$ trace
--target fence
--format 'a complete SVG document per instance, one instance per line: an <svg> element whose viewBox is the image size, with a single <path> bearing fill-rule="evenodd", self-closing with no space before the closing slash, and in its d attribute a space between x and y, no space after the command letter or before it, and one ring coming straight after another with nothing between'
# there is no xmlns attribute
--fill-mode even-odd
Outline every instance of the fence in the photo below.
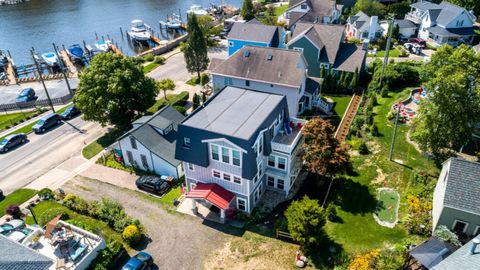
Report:
<svg viewBox="0 0 480 270"><path fill-rule="evenodd" d="M38 100L27 102L19 103L1 104L0 107L0 111L5 111L3 112L10 111L19 110L31 108L42 107L50 106L48 99L40 99L42 100ZM66 104L72 99L72 95L68 94L67 95L60 97L56 98L52 98L51 101L53 105L61 105Z"/></svg>
<svg viewBox="0 0 480 270"><path fill-rule="evenodd" d="M169 51L174 48L178 46L181 42L183 42L187 40L187 34L185 34L165 44L159 45L158 46L139 54L139 56L143 56L148 54L159 55Z"/></svg>
<svg viewBox="0 0 480 270"><path fill-rule="evenodd" d="M292 240L293 240L293 239L290 233L278 230L276 230L276 238L281 238L279 237L286 238Z"/></svg>

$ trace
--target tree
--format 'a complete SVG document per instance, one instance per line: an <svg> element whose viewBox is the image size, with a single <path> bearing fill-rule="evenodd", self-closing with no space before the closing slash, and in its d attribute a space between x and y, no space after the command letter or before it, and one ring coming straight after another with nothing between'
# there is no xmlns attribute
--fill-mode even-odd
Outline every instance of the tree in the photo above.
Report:
<svg viewBox="0 0 480 270"><path fill-rule="evenodd" d="M350 84L352 89L356 89L358 85L358 67L356 67L354 71L354 73Z"/></svg>
<svg viewBox="0 0 480 270"><path fill-rule="evenodd" d="M196 93L195 92L192 98L192 109L194 110L200 106L200 96Z"/></svg>
<svg viewBox="0 0 480 270"><path fill-rule="evenodd" d="M254 18L255 18L254 7L252 1L253 0L244 0L243 3L240 13L244 20L248 21Z"/></svg>
<svg viewBox="0 0 480 270"><path fill-rule="evenodd" d="M326 218L324 210L319 204L318 200L313 200L306 196L301 200L293 201L284 213L287 220L289 232L294 240L300 243L302 249L307 250L311 247L319 243L319 241L323 235L323 228L326 223Z"/></svg>
<svg viewBox="0 0 480 270"><path fill-rule="evenodd" d="M192 73L196 71L198 78L200 82L200 73L208 68L209 60L207 53L207 44L206 39L201 30L198 24L197 18L195 14L191 13L188 17L188 22L187 26L188 32L188 37L184 49L184 55L186 63L187 70Z"/></svg>
<svg viewBox="0 0 480 270"><path fill-rule="evenodd" d="M323 175L331 179L329 187L323 205L325 204L333 181L333 176L339 173L347 172L350 167L350 159L347 146L342 144L334 137L335 131L335 127L330 122L317 117L310 120L305 126L303 131L305 140L303 147L304 151L303 156L304 164L309 172L316 174L318 181L318 176Z"/></svg>
<svg viewBox="0 0 480 270"><path fill-rule="evenodd" d="M385 5L382 4L376 0L358 0L355 4L352 10L352 14L355 14L361 11L365 13L370 16L378 16L383 17L386 13L386 9Z"/></svg>
<svg viewBox="0 0 480 270"><path fill-rule="evenodd" d="M320 71L320 78L325 79L325 66L322 65Z"/></svg>
<svg viewBox="0 0 480 270"><path fill-rule="evenodd" d="M422 81L426 81L425 85L429 92L427 99L422 102L412 125L412 139L419 143L420 148L424 151L430 151L441 159L449 156L462 147L471 137L476 125L480 120L480 101L479 97L480 69L480 57L470 48L464 45L455 49L447 45L440 48L433 54L430 62L425 65L421 73Z"/></svg>
<svg viewBox="0 0 480 270"><path fill-rule="evenodd" d="M104 126L107 124L112 124L123 129L129 128L134 117L139 114L143 113L155 103L155 99L158 94L158 89L154 80L145 76L142 66L133 58L129 58L110 52L111 53L100 54L94 57L90 66L85 69L79 76L79 85L73 100L75 105L83 114L83 119L97 122Z"/></svg>
<svg viewBox="0 0 480 270"><path fill-rule="evenodd" d="M166 93L167 91L171 91L175 89L175 84L173 80L169 78L167 78L162 80L158 82L157 81L158 87L159 89L163 91L165 100L168 100Z"/></svg>

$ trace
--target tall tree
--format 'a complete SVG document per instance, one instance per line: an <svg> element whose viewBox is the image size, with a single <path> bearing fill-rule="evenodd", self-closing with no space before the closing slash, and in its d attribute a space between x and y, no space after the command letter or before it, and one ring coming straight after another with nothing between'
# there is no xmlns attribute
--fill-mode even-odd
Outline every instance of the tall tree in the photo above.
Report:
<svg viewBox="0 0 480 270"><path fill-rule="evenodd" d="M378 16L383 17L386 13L386 7L378 1L376 0L357 0L352 10L352 14L355 14L361 11L365 13L370 16Z"/></svg>
<svg viewBox="0 0 480 270"><path fill-rule="evenodd" d="M480 57L469 46L463 45L455 49L447 45L440 48L432 55L431 60L424 68L421 73L422 80L429 92L427 99L422 102L412 125L412 139L419 143L420 148L425 151L431 151L440 159L452 155L454 151L458 151L472 136L473 131L480 120L480 100L479 96L480 84Z"/></svg>
<svg viewBox="0 0 480 270"><path fill-rule="evenodd" d="M252 1L253 0L244 0L243 3L240 13L244 20L248 21L254 18L255 18L254 7Z"/></svg>
<svg viewBox="0 0 480 270"><path fill-rule="evenodd" d="M112 124L120 128L130 128L131 122L136 115L144 112L155 103L155 99L158 94L158 89L154 80L148 77L146 77L140 64L132 58L128 58L114 53L106 53L95 56L88 67L79 75L79 85L73 101L75 105L83 112L83 119L98 122L103 125Z"/></svg>
<svg viewBox="0 0 480 270"><path fill-rule="evenodd" d="M350 85L353 90L357 90L356 89L358 85L358 67L356 67L354 71Z"/></svg>
<svg viewBox="0 0 480 270"><path fill-rule="evenodd" d="M303 250L307 251L312 247L317 244L323 235L323 228L326 223L326 216L323 208L319 204L318 200L313 200L306 196L301 200L294 201L285 212L285 216L287 221L289 232L294 240L298 242Z"/></svg>
<svg viewBox="0 0 480 270"><path fill-rule="evenodd" d="M188 22L187 27L188 33L188 37L183 51L186 63L187 70L192 73L196 71L198 78L200 82L200 73L208 68L209 60L207 52L207 44L206 39L203 33L198 24L197 18L195 14L191 13L188 17Z"/></svg>
<svg viewBox="0 0 480 270"><path fill-rule="evenodd" d="M165 100L168 100L166 93L167 91L171 91L175 89L175 84L173 80L169 78L167 78L157 82L158 86L159 89L163 91Z"/></svg>

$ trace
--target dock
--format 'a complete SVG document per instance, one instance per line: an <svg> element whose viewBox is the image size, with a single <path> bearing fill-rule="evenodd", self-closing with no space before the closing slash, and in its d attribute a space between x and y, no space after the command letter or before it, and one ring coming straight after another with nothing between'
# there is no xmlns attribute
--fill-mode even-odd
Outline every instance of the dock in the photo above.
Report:
<svg viewBox="0 0 480 270"><path fill-rule="evenodd" d="M164 53L176 47L182 42L186 41L187 37L187 33L173 40L170 40L168 43L164 44L160 44L157 46L141 53L137 55L139 56L144 56L148 54L159 55Z"/></svg>
<svg viewBox="0 0 480 270"><path fill-rule="evenodd" d="M161 39L153 35L151 35L151 40L158 45L160 45Z"/></svg>
<svg viewBox="0 0 480 270"><path fill-rule="evenodd" d="M9 60L7 64L6 70L7 74L7 78L10 84L16 84L17 82L14 68L11 61Z"/></svg>
<svg viewBox="0 0 480 270"><path fill-rule="evenodd" d="M65 50L61 50L63 51L60 51L60 56L68 69L71 75L72 74L73 76L77 76L78 72L77 69L71 60L68 54Z"/></svg>
<svg viewBox="0 0 480 270"><path fill-rule="evenodd" d="M111 50L117 54L123 55L123 53L116 45L112 43L110 46Z"/></svg>

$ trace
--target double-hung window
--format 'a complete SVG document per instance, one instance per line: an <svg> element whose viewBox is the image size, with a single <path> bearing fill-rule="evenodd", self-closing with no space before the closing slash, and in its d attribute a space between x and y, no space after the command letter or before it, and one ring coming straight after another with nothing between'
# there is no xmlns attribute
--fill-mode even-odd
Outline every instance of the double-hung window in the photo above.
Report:
<svg viewBox="0 0 480 270"><path fill-rule="evenodd" d="M237 150L232 150L232 159L233 165L239 166L241 165L240 156L241 156L239 151Z"/></svg>
<svg viewBox="0 0 480 270"><path fill-rule="evenodd" d="M145 169L148 169L149 168L147 158L145 155L142 154L140 155L142 164Z"/></svg>
<svg viewBox="0 0 480 270"><path fill-rule="evenodd" d="M282 179L277 179L277 188L283 190L284 188L284 180Z"/></svg>
<svg viewBox="0 0 480 270"><path fill-rule="evenodd" d="M237 198L237 208L242 211L246 211L247 209L247 202L246 200L241 198Z"/></svg>
<svg viewBox="0 0 480 270"><path fill-rule="evenodd" d="M274 187L275 182L275 178L271 176L267 176L267 185L271 187Z"/></svg>
<svg viewBox="0 0 480 270"><path fill-rule="evenodd" d="M269 156L268 159L268 166L271 167L275 167L275 156Z"/></svg>
<svg viewBox="0 0 480 270"><path fill-rule="evenodd" d="M130 138L130 141L132 149L137 149L136 139L132 136L128 137Z"/></svg>
<svg viewBox="0 0 480 270"><path fill-rule="evenodd" d="M217 178L221 178L221 174L220 171L214 170L213 171L213 177Z"/></svg>
<svg viewBox="0 0 480 270"><path fill-rule="evenodd" d="M284 158L278 157L277 160L277 168L282 170L286 170L286 159Z"/></svg>
<svg viewBox="0 0 480 270"><path fill-rule="evenodd" d="M222 162L226 163L230 163L230 157L229 152L230 152L228 148L223 147L221 148L222 150Z"/></svg>
<svg viewBox="0 0 480 270"><path fill-rule="evenodd" d="M212 143L211 148L211 156L213 160L215 160L219 161L220 160L219 155L219 147L217 145L213 145Z"/></svg>

